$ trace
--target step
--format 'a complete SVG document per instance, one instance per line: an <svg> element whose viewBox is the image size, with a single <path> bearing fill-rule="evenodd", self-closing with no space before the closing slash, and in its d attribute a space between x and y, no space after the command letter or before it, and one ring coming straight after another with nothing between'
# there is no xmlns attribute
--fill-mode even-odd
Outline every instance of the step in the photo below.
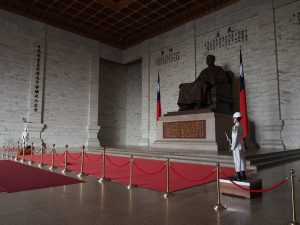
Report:
<svg viewBox="0 0 300 225"><path fill-rule="evenodd" d="M264 168L278 165L289 162L293 161L298 160L300 159L300 155L296 156L287 157L273 160L266 161L252 165L253 166L257 167L257 169L261 169Z"/></svg>

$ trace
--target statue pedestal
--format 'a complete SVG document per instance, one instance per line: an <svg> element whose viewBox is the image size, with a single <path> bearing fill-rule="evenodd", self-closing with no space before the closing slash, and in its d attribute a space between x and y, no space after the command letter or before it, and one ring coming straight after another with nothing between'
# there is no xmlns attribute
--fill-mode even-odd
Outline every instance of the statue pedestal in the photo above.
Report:
<svg viewBox="0 0 300 225"><path fill-rule="evenodd" d="M156 137L156 141L150 146L153 148L183 149L194 150L209 151L216 152L225 150L229 151L229 145L225 135L226 131L230 138L231 134L231 129L233 125L232 119L232 115L228 114L211 112L211 111L207 109L201 110L194 110L169 113L161 117L157 124Z"/></svg>

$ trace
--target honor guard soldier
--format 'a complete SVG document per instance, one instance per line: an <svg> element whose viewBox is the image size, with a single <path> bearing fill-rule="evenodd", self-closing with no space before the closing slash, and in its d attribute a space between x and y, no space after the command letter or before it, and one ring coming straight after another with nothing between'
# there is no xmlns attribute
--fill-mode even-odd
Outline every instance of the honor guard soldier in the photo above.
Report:
<svg viewBox="0 0 300 225"><path fill-rule="evenodd" d="M243 128L241 124L240 123L242 116L240 112L235 112L233 115L233 121L234 125L232 128L232 136L231 151L233 152L233 156L235 165L236 176L235 174L234 180L239 181L246 180L246 176L245 172L246 168L245 151L245 147L243 141Z"/></svg>

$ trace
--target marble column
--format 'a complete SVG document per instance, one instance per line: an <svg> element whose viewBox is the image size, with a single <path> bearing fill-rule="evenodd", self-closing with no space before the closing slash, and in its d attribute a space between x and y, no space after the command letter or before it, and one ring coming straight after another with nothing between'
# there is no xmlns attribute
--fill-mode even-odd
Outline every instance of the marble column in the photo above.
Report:
<svg viewBox="0 0 300 225"><path fill-rule="evenodd" d="M44 42L38 41L33 42L33 51L31 77L30 100L29 115L28 120L26 126L29 132L29 144L34 143L35 146L40 146L43 142L41 138L41 133L45 125L42 123L43 107L43 93L44 85L45 63L45 58L46 46Z"/></svg>
<svg viewBox="0 0 300 225"><path fill-rule="evenodd" d="M138 143L138 145L143 146L149 146L149 110L150 112L149 103L150 99L149 98L149 65L149 56L145 54L142 58L142 99L141 126L140 131L141 133L141 137Z"/></svg>
<svg viewBox="0 0 300 225"><path fill-rule="evenodd" d="M90 74L90 80L89 101L89 110L88 127L87 125L88 133L88 137L87 144L86 144L89 151L100 151L100 142L98 138L98 134L100 129L100 127L98 124L98 114L99 106L98 108L99 94L99 58L98 46L94 46L96 47L91 51L90 62L91 64L90 69L91 67Z"/></svg>

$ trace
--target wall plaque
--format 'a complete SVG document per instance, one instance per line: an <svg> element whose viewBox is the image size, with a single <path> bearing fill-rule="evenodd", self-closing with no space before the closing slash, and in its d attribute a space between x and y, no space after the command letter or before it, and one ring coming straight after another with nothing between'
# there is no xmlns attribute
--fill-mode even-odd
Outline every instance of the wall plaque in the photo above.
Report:
<svg viewBox="0 0 300 225"><path fill-rule="evenodd" d="M198 120L196 121L190 121L170 122L164 122L163 125L163 138L206 138L206 125L205 120Z"/></svg>

